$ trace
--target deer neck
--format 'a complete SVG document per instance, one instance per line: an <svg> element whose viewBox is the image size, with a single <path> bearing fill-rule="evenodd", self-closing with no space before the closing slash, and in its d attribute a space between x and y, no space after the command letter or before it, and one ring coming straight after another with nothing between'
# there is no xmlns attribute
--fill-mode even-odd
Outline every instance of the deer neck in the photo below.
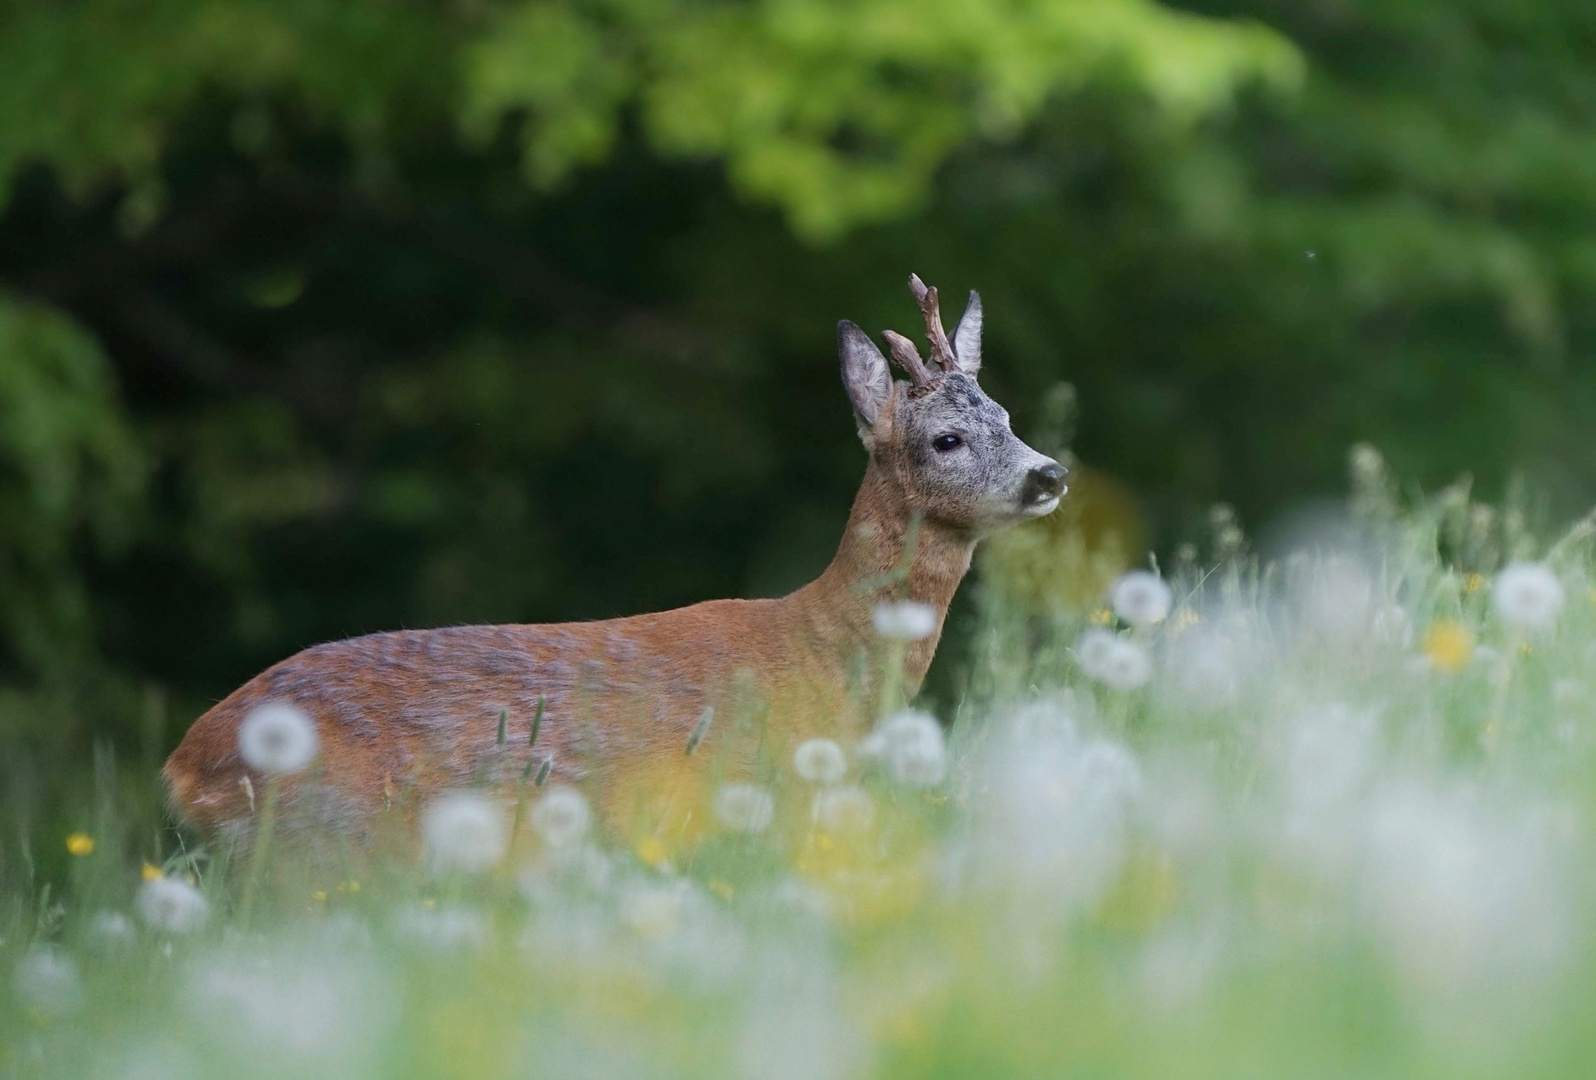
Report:
<svg viewBox="0 0 1596 1080"><path fill-rule="evenodd" d="M872 614L878 604L908 599L930 606L936 613L935 631L926 638L909 643L904 654L900 685L910 698L918 691L932 660L953 595L970 567L976 536L931 520L916 520L899 485L872 459L853 505L844 534L835 557L819 578L787 599L800 608L811 647L825 659L846 664L863 653L880 661L890 654L875 631Z"/></svg>

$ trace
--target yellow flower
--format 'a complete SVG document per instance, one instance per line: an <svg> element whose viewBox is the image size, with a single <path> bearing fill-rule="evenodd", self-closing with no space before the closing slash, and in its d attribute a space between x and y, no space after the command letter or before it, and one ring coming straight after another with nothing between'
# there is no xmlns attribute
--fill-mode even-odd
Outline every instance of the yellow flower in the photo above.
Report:
<svg viewBox="0 0 1596 1080"><path fill-rule="evenodd" d="M1479 592L1486 585L1486 580L1483 574L1476 572L1471 572L1464 577L1464 591L1468 594L1474 594Z"/></svg>
<svg viewBox="0 0 1596 1080"><path fill-rule="evenodd" d="M1463 624L1455 620L1438 620L1425 631L1421 649L1439 671L1451 673L1461 670L1473 657L1475 644L1472 632Z"/></svg>
<svg viewBox="0 0 1596 1080"><path fill-rule="evenodd" d="M360 892L360 886L358 881L351 879L340 883L336 887L336 891L343 893L348 893L352 894Z"/></svg>
<svg viewBox="0 0 1596 1080"><path fill-rule="evenodd" d="M142 864L141 872L141 876L144 881L151 881L163 879L164 875L161 869L153 864L146 862Z"/></svg>
<svg viewBox="0 0 1596 1080"><path fill-rule="evenodd" d="M638 857L644 864L650 867L656 867L666 861L669 853L665 842L656 836L649 836L642 839L637 845L635 850Z"/></svg>
<svg viewBox="0 0 1596 1080"><path fill-rule="evenodd" d="M728 883L722 880L716 879L708 882L706 887L711 892L726 901L730 901L733 897L734 893L733 887Z"/></svg>
<svg viewBox="0 0 1596 1080"><path fill-rule="evenodd" d="M70 835L66 838L65 845L69 854L80 857L92 854L96 846L93 838L86 833L78 832Z"/></svg>
<svg viewBox="0 0 1596 1080"><path fill-rule="evenodd" d="M319 889L314 891L311 893L313 900L320 902L325 902L328 898L328 893L324 890Z"/></svg>
<svg viewBox="0 0 1596 1080"><path fill-rule="evenodd" d="M1101 608L1091 613L1089 617L1089 621L1092 625L1099 626L1107 626L1112 624L1114 620L1114 614L1112 610L1108 608Z"/></svg>

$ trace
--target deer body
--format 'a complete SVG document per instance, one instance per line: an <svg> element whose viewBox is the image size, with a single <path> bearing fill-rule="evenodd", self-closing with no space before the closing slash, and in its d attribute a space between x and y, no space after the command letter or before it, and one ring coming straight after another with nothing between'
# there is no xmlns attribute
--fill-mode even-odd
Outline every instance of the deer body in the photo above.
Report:
<svg viewBox="0 0 1596 1080"><path fill-rule="evenodd" d="M385 807L484 779L521 777L529 756L560 782L579 784L594 796L610 829L635 832L680 828L693 816L709 777L747 778L764 763L786 764L796 743L821 734L851 743L879 710L882 687L916 693L932 660L944 616L983 532L1056 507L1064 471L1014 438L1004 413L977 389L980 306L975 295L958 332L966 363L959 365L941 331L934 290L920 292L940 377L913 359L914 384L892 383L880 351L850 322L838 329L844 377L871 459L836 556L816 581L780 599L709 601L673 611L586 623L460 627L375 634L309 648L256 676L197 720L163 769L172 802L180 815L208 832L249 834L261 781L238 756L237 728L252 708L270 701L288 702L312 717L320 735L321 759L303 775L284 778L282 796L301 828L363 840ZM871 623L874 605L892 597L918 600L936 611L935 633L902 649L884 648ZM949 482L944 446L953 432L969 450L954 484ZM687 748L707 709L713 711L700 746ZM528 750L531 724L541 714L536 743ZM500 712L508 719L505 744L499 745ZM907 345L907 339L891 337L895 359Z"/></svg>

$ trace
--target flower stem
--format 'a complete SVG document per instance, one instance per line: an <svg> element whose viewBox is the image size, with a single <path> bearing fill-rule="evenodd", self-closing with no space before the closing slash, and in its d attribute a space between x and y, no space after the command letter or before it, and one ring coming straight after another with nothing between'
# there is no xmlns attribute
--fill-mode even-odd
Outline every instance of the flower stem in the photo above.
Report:
<svg viewBox="0 0 1596 1080"><path fill-rule="evenodd" d="M266 784L264 800L246 874L245 886L239 909L239 926L247 931L255 901L269 856L279 794L279 779L270 776Z"/></svg>

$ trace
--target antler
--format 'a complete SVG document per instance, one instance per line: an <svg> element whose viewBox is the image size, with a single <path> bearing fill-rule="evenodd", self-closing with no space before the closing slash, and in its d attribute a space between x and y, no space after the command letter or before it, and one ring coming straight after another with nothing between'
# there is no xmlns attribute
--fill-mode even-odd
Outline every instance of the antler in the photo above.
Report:
<svg viewBox="0 0 1596 1080"><path fill-rule="evenodd" d="M907 338L891 330L883 330L882 338L888 343L892 360L910 376L913 382L913 392L917 394L927 391L934 387L938 379L925 365L920 357L914 344Z"/></svg>
<svg viewBox="0 0 1596 1080"><path fill-rule="evenodd" d="M941 322L937 290L933 287L927 287L916 274L910 274L909 284L924 319L931 350L929 367L921 358L916 347L907 337L890 330L882 331L882 337L888 343L892 360L910 376L913 383L911 394L917 397L930 391L938 385L943 375L956 369L955 355Z"/></svg>
<svg viewBox="0 0 1596 1080"><path fill-rule="evenodd" d="M926 286L917 274L910 273L909 284L923 317L931 350L931 363L940 368L943 373L956 370L955 354L943 327L940 315L937 288Z"/></svg>

